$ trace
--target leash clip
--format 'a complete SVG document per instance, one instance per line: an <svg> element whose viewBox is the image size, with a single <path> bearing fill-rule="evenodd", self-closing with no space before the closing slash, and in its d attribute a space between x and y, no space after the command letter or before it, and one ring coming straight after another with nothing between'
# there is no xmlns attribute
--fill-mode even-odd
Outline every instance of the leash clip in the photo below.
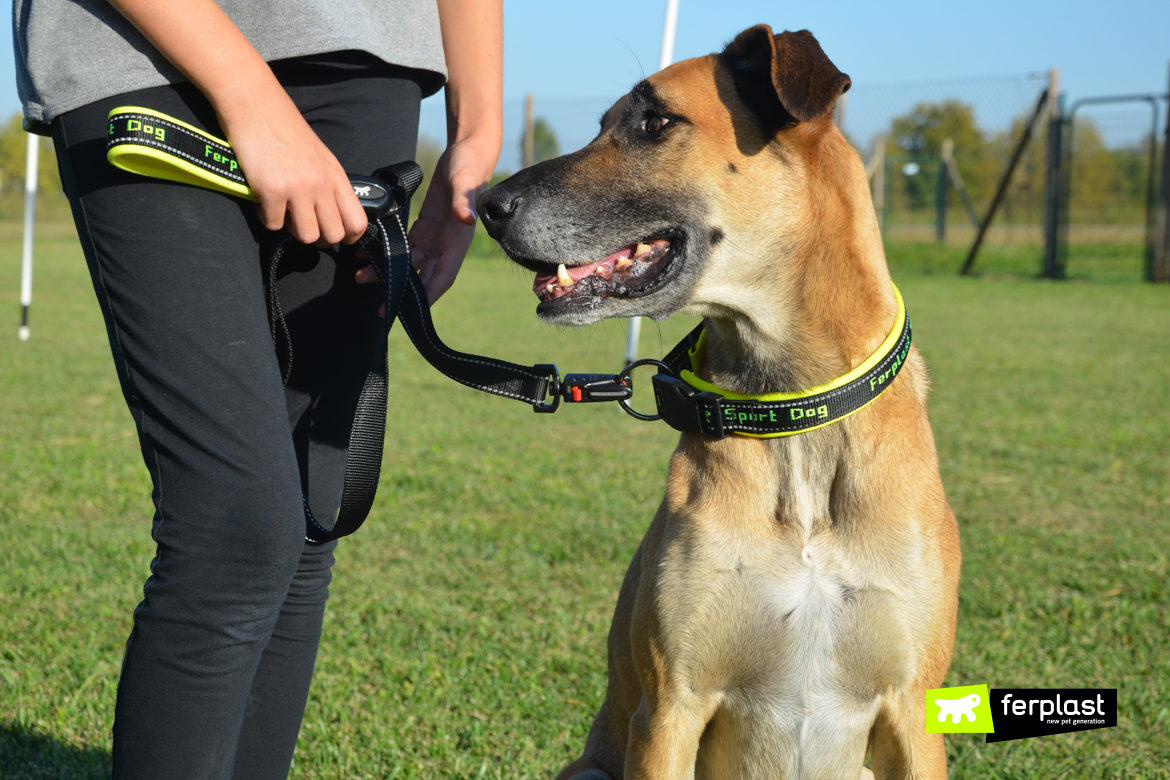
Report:
<svg viewBox="0 0 1170 780"><path fill-rule="evenodd" d="M627 400L633 396L632 378L627 377L623 378L614 374L578 374L567 374L563 379L561 395L566 403L584 403Z"/></svg>

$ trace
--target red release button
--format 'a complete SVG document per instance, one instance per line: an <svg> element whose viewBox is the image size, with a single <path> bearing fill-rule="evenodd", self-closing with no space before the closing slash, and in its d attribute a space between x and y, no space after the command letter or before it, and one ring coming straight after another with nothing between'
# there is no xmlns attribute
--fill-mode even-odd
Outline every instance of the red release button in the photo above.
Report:
<svg viewBox="0 0 1170 780"><path fill-rule="evenodd" d="M582 402L582 389L578 386L571 386L571 395L572 401L577 402Z"/></svg>

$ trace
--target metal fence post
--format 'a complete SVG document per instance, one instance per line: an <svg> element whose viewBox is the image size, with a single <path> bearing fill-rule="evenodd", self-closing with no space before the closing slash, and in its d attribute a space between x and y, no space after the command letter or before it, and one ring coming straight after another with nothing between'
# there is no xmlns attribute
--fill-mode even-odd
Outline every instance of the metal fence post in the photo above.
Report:
<svg viewBox="0 0 1170 780"><path fill-rule="evenodd" d="M1060 228L1061 200L1063 178L1061 174L1062 152L1063 119L1059 88L1059 70L1054 68L1050 70L1048 93L1048 130L1045 181L1045 219L1044 223L1045 247L1041 277L1050 279L1063 278L1064 270L1061 260L1060 242L1062 235Z"/></svg>
<svg viewBox="0 0 1170 780"><path fill-rule="evenodd" d="M32 300L33 260L36 198L39 174L38 170L40 146L40 137L30 133L27 137L27 151L25 183L25 203L20 300L22 308L21 323L18 332L19 340L26 341L30 338L29 315Z"/></svg>

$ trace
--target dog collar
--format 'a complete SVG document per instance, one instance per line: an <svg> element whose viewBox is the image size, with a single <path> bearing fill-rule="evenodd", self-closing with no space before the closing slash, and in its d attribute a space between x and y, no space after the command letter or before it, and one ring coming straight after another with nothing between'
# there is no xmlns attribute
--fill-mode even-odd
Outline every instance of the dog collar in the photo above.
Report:
<svg viewBox="0 0 1170 780"><path fill-rule="evenodd" d="M659 415L676 430L698 432L713 438L724 438L731 434L761 438L789 436L823 427L849 416L869 404L891 385L905 363L911 343L911 325L901 293L893 286L898 308L893 328L876 352L852 371L825 384L802 391L747 395L724 389L699 378L696 374L702 363L706 342L704 326L700 325L662 361L679 376L658 373L653 380Z"/></svg>

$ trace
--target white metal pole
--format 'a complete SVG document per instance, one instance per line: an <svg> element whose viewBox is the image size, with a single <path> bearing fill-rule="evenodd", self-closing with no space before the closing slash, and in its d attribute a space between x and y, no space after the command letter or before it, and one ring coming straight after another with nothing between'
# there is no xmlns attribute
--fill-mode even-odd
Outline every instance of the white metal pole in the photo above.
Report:
<svg viewBox="0 0 1170 780"><path fill-rule="evenodd" d="M672 63L678 12L678 0L667 0L658 70L663 70ZM641 317L630 317L629 322L625 360L627 364L635 360L640 336Z"/></svg>
<svg viewBox="0 0 1170 780"><path fill-rule="evenodd" d="M33 134L28 134L25 186L25 204L21 286L20 301L22 306L21 323L18 333L20 340L27 341L30 336L28 317L32 299L33 245L35 218L35 202L37 189L39 150L39 137Z"/></svg>
<svg viewBox="0 0 1170 780"><path fill-rule="evenodd" d="M678 0L667 0L661 49L660 51L659 70L664 69L672 63L678 12Z"/></svg>

